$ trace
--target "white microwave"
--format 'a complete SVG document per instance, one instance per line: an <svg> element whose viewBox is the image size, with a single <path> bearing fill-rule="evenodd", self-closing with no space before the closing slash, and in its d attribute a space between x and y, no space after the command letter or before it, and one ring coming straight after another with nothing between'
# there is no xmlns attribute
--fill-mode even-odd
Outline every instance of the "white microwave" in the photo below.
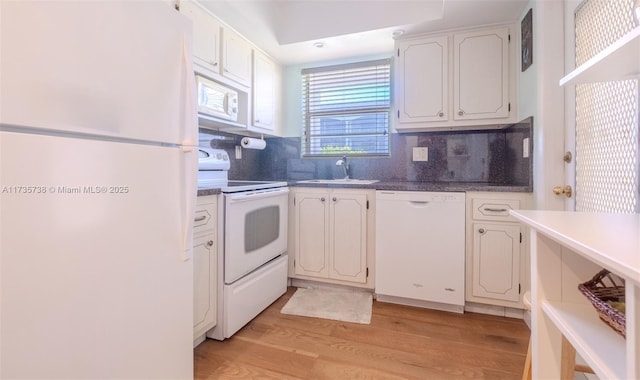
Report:
<svg viewBox="0 0 640 380"><path fill-rule="evenodd" d="M238 92L219 83L210 80L196 74L198 105L198 113L205 115L232 121L237 121L238 111Z"/></svg>

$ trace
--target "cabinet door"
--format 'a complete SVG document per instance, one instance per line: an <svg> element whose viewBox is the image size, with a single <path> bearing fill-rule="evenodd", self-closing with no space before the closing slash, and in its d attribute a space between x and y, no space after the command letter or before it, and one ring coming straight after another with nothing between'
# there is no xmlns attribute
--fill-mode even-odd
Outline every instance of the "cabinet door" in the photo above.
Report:
<svg viewBox="0 0 640 380"><path fill-rule="evenodd" d="M213 17L198 5L190 1L182 1L180 5L180 12L186 15L193 22L193 47L194 63L198 64L219 74L219 62L221 29L221 25L216 18Z"/></svg>
<svg viewBox="0 0 640 380"><path fill-rule="evenodd" d="M515 302L519 302L520 268L520 248L521 230L519 225L509 224L474 223L472 226L473 230L473 249L472 253L473 267L473 277L472 292L474 297L482 297Z"/></svg>
<svg viewBox="0 0 640 380"><path fill-rule="evenodd" d="M275 64L271 59L258 51L254 51L253 56L253 84L252 88L253 92L253 126L270 130L274 130L275 94Z"/></svg>
<svg viewBox="0 0 640 380"><path fill-rule="evenodd" d="M396 92L397 116L400 123L414 122L447 121L448 95L448 55L447 36L409 41L402 41L398 43L396 73ZM400 130L403 125L396 125Z"/></svg>
<svg viewBox="0 0 640 380"><path fill-rule="evenodd" d="M215 268L216 246L212 236L205 236L194 239L193 256L194 278L194 338L198 337L216 325L216 274Z"/></svg>
<svg viewBox="0 0 640 380"><path fill-rule="evenodd" d="M252 49L251 45L238 34L229 29L224 29L223 34L223 57L222 75L228 78L246 86L250 86L251 78L251 71Z"/></svg>
<svg viewBox="0 0 640 380"><path fill-rule="evenodd" d="M330 238L331 246L329 252L329 278L362 283L366 282L367 259L366 251L367 196L363 194L340 193L336 192L331 195L331 209Z"/></svg>
<svg viewBox="0 0 640 380"><path fill-rule="evenodd" d="M329 206L328 193L322 192L320 193L311 193L297 194L295 197L295 246L296 250L295 259L295 274L310 276L328 278L329 264L327 259L329 246Z"/></svg>
<svg viewBox="0 0 640 380"><path fill-rule="evenodd" d="M507 27L488 30L469 32L454 35L454 120L497 118L509 117L509 31Z"/></svg>

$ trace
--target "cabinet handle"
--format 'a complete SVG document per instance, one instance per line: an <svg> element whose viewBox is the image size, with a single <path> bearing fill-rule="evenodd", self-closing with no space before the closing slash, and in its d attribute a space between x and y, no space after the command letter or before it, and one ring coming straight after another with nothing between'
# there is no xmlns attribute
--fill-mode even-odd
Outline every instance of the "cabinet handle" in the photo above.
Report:
<svg viewBox="0 0 640 380"><path fill-rule="evenodd" d="M209 240L206 244L207 247L212 247L214 243L212 240Z"/></svg>
<svg viewBox="0 0 640 380"><path fill-rule="evenodd" d="M484 208L485 211L492 212L504 212L509 211L505 208Z"/></svg>
<svg viewBox="0 0 640 380"><path fill-rule="evenodd" d="M441 111L438 115L439 117L443 117L444 115L443 111L442 113Z"/></svg>
<svg viewBox="0 0 640 380"><path fill-rule="evenodd" d="M323 197L319 200L321 200L321 202L325 202L325 198Z"/></svg>
<svg viewBox="0 0 640 380"><path fill-rule="evenodd" d="M338 200L336 199L338 198L334 197L331 199L335 202Z"/></svg>
<svg viewBox="0 0 640 380"><path fill-rule="evenodd" d="M481 228L477 231L481 234L484 234L485 233L485 229Z"/></svg>
<svg viewBox="0 0 640 380"><path fill-rule="evenodd" d="M259 123L260 121L261 120L257 119L256 118L255 123Z"/></svg>
<svg viewBox="0 0 640 380"><path fill-rule="evenodd" d="M460 116L464 115L464 111L460 110L458 112L459 117Z"/></svg>
<svg viewBox="0 0 640 380"><path fill-rule="evenodd" d="M212 64L214 67L218 66L218 62L212 62Z"/></svg>
<svg viewBox="0 0 640 380"><path fill-rule="evenodd" d="M194 217L194 222L198 222L202 221L206 219L206 216L200 216L195 218Z"/></svg>

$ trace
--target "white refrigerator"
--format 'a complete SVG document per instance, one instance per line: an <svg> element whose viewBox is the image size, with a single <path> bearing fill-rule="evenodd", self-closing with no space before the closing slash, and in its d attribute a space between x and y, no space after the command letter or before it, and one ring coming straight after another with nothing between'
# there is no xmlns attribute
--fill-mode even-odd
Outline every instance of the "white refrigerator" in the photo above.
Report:
<svg viewBox="0 0 640 380"><path fill-rule="evenodd" d="M184 379L193 377L193 269L191 257L191 235L196 189L197 163L197 127L194 82L191 60L191 24L166 1L0 1L0 378L73 378Z"/></svg>

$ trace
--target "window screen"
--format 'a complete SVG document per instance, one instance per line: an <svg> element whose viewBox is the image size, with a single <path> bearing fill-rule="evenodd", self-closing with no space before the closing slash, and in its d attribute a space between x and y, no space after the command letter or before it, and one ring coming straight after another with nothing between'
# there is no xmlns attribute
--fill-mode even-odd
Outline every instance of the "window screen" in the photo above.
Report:
<svg viewBox="0 0 640 380"><path fill-rule="evenodd" d="M302 70L302 95L303 125L302 156L333 156L352 155L365 156L389 154L390 83L390 59L308 69Z"/></svg>

